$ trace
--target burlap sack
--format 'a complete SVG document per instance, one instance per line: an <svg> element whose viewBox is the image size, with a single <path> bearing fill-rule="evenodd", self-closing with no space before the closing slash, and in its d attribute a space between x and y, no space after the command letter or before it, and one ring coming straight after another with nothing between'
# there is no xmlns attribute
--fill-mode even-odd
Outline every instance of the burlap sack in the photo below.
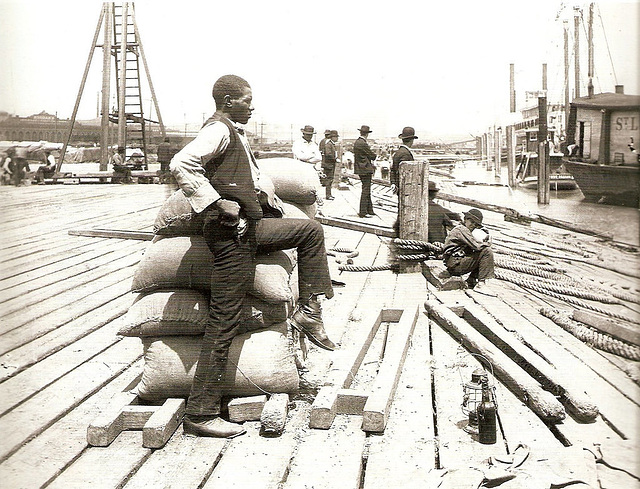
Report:
<svg viewBox="0 0 640 489"><path fill-rule="evenodd" d="M310 219L314 219L317 211L317 207L316 203L308 205L296 204L288 202L284 202L282 203L285 218Z"/></svg>
<svg viewBox="0 0 640 489"><path fill-rule="evenodd" d="M271 393L290 393L298 390L299 378L294 357L287 335L287 323L281 323L269 328L238 336L231 345L225 381L227 395L245 396L263 394L254 384ZM190 391L201 346L201 336L165 336L161 337L142 338L145 363L141 379L136 389L139 396L143 399L151 401L160 400L171 397L187 397Z"/></svg>
<svg viewBox="0 0 640 489"><path fill-rule="evenodd" d="M157 291L139 295L122 319L122 324L117 334L123 336L136 336L199 335L203 334L208 317L209 299L208 294L191 289ZM247 296L247 305L253 316L262 317L265 327L285 321L292 309L292 303L271 304L251 296Z"/></svg>
<svg viewBox="0 0 640 489"><path fill-rule="evenodd" d="M149 244L134 274L131 290L135 292L148 292L159 289L198 289L206 292L210 290L210 281L213 257L202 236L168 237L156 240ZM295 260L295 252L276 251L272 253L259 255L256 259L256 272L253 290L251 294L267 302L273 303L290 302L293 298L289 283Z"/></svg>
<svg viewBox="0 0 640 489"><path fill-rule="evenodd" d="M194 212L182 190L177 190L165 201L159 211L154 223L153 230L155 234L166 236L184 236L201 235L203 222L202 215ZM260 174L259 187L269 194L275 193L275 187L270 177L266 174Z"/></svg>
<svg viewBox="0 0 640 489"><path fill-rule="evenodd" d="M276 193L283 201L306 205L310 205L316 202L316 189L319 185L319 179L318 174L313 165L290 158L267 158L258 160L259 167L261 172L269 176L273 182Z"/></svg>

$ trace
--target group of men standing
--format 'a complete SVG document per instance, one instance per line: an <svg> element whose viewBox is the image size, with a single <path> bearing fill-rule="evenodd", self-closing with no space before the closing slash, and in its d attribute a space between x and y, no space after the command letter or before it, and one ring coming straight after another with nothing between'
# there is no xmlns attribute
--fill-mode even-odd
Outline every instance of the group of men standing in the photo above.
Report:
<svg viewBox="0 0 640 489"><path fill-rule="evenodd" d="M337 130L326 130L323 138L318 145L313 140L313 135L316 133L314 127L310 125L305 125L301 130L302 138L294 142L292 148L292 152L295 159L315 165L320 162L322 171L322 183L325 188L325 198L328 200L334 200L332 193L332 189L337 161L338 161L337 143L339 135Z"/></svg>

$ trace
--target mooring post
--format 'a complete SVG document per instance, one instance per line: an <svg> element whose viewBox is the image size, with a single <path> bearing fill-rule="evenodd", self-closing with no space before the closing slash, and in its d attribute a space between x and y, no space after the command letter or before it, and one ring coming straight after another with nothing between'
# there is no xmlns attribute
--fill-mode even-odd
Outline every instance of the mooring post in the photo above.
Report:
<svg viewBox="0 0 640 489"><path fill-rule="evenodd" d="M428 212L429 160L424 160L402 162L399 167L399 210L398 214L399 232L399 238L404 239L428 241ZM413 262L400 262L399 273L421 272L421 264Z"/></svg>
<svg viewBox="0 0 640 489"><path fill-rule="evenodd" d="M538 196L537 200L539 204L549 204L550 199L549 190L550 156L549 151L549 147L547 139L548 132L547 127L547 99L546 95L538 97L539 124L538 131L538 139L539 143L538 154L538 188L537 192Z"/></svg>
<svg viewBox="0 0 640 489"><path fill-rule="evenodd" d="M516 155L515 151L516 149L515 132L513 124L506 127L507 164L508 178L508 185L512 188L514 188L516 184L515 179L515 169Z"/></svg>

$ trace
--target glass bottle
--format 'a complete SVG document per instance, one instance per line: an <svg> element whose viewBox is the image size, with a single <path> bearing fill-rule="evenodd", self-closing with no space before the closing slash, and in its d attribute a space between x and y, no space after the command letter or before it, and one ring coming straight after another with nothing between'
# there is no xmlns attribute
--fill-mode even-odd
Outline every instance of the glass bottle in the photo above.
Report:
<svg viewBox="0 0 640 489"><path fill-rule="evenodd" d="M492 444L496 443L496 409L495 404L492 399L491 392L488 386L488 380L486 377L482 379L482 403L477 407L478 423L478 438L481 444Z"/></svg>

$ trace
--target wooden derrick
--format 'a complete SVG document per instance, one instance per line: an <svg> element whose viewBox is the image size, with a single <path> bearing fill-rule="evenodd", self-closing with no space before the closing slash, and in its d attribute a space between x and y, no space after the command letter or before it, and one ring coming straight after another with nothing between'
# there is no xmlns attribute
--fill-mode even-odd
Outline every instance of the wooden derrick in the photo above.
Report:
<svg viewBox="0 0 640 489"><path fill-rule="evenodd" d="M464 320L459 317L452 311L442 305L431 301L426 301L425 306L430 316L459 340L470 350L483 356L489 361L496 376L500 378L515 395L526 404L545 421L555 423L563 420L566 416L563 406L551 393L546 391L519 366L508 357Z"/></svg>

